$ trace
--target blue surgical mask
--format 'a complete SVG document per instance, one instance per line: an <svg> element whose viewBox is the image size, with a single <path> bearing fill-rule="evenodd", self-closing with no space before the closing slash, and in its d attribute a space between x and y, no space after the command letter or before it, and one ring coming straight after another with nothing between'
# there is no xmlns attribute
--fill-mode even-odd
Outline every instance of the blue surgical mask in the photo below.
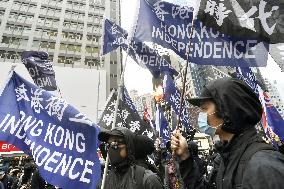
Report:
<svg viewBox="0 0 284 189"><path fill-rule="evenodd" d="M208 120L208 114L204 112L200 112L199 115L198 120L198 124L200 132L204 133L211 136L213 138L216 132L216 128L214 128L210 126L209 127ZM209 114L211 115L215 113L216 112Z"/></svg>

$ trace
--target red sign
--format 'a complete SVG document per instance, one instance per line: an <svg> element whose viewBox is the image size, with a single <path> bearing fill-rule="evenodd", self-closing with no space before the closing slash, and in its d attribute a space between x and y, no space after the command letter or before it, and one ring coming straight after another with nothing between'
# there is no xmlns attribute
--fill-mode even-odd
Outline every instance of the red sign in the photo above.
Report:
<svg viewBox="0 0 284 189"><path fill-rule="evenodd" d="M0 141L0 152L5 152L18 151L22 151L20 150L14 146L5 142Z"/></svg>

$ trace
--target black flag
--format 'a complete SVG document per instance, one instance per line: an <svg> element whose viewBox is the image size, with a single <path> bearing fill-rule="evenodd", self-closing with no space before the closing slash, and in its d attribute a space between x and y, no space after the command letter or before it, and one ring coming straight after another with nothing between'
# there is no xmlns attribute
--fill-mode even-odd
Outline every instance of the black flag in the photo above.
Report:
<svg viewBox="0 0 284 189"><path fill-rule="evenodd" d="M138 134L139 135L145 135L152 139L154 139L154 133L153 128L150 127L146 122L142 120L137 112L138 111L133 111L133 109L129 106L129 102L123 101L125 100L120 99L119 104L118 110L117 114L116 127L125 127L129 129L134 133ZM117 92L113 91L110 95L105 108L98 122L99 127L100 127L104 129L111 130L113 122L114 122L115 114L115 108L117 96Z"/></svg>
<svg viewBox="0 0 284 189"><path fill-rule="evenodd" d="M233 36L237 36L246 38L257 39L261 39L269 43L277 43L284 42L284 0L201 0L200 8L198 15L198 20L200 20L207 26L214 28L222 33Z"/></svg>

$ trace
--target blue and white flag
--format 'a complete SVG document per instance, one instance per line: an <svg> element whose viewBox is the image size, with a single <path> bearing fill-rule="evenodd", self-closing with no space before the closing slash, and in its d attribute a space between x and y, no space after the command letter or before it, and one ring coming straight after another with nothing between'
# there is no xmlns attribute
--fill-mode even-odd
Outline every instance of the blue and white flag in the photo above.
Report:
<svg viewBox="0 0 284 189"><path fill-rule="evenodd" d="M17 73L13 72L3 91L0 91L0 140L14 145L29 155L33 157L41 175L47 182L65 189L75 187L80 188L91 189L95 188L101 174L101 168L97 153L98 141L97 136L99 131L97 126L85 116L65 101L65 100L51 94L20 77Z"/></svg>
<svg viewBox="0 0 284 189"><path fill-rule="evenodd" d="M55 73L53 69L52 65L48 59L48 53L44 52L36 51L24 51L21 56L22 61L29 72L35 84L41 88L46 90L48 91L52 91L57 90L57 87L55 77Z"/></svg>
<svg viewBox="0 0 284 189"><path fill-rule="evenodd" d="M177 75L178 73L171 65L168 61L155 50L151 48L146 44L134 39L131 43L128 50L128 44L127 40L128 34L124 29L117 25L113 22L105 18L105 30L103 46L103 50L102 54L106 54L116 49L120 46L126 52L128 52L128 54L136 63L142 67L147 68L153 75L157 75L163 71L168 71L173 75Z"/></svg>
<svg viewBox="0 0 284 189"><path fill-rule="evenodd" d="M127 90L125 86L123 89L123 101L128 105L130 109L134 111L134 112L138 114L138 112L130 96L129 95L128 91Z"/></svg>
<svg viewBox="0 0 284 189"><path fill-rule="evenodd" d="M156 43L164 47L172 50L183 59L188 60L193 63L204 65L227 66L234 66L245 67L249 66L253 67L262 66L266 66L268 53L268 44L262 42L261 40L253 38L248 38L232 37L221 33L211 28L206 27L201 21L197 20L194 23L194 27L192 35L192 39L190 38L192 25L194 8L187 6L181 6L162 1L159 1L152 5L146 0L140 0L139 12L137 22L136 29L134 33L134 38L141 41L147 41Z"/></svg>
<svg viewBox="0 0 284 189"><path fill-rule="evenodd" d="M121 27L117 25L113 22L108 19L105 19L104 24L103 44L102 45L101 55L103 55L107 54L112 51L115 50L122 45L128 44L127 43L127 39L128 33L123 29Z"/></svg>
<svg viewBox="0 0 284 189"><path fill-rule="evenodd" d="M165 73L163 83L164 95L164 99L170 104L177 115L180 115L181 123L182 123L184 127L188 130L192 130L191 125L190 127L189 116L186 101L184 101L183 107L180 114L180 101L181 95L174 82L170 75L166 74Z"/></svg>
<svg viewBox="0 0 284 189"><path fill-rule="evenodd" d="M166 144L169 140L170 142L170 135L169 126L167 121L164 115L164 114L159 106L160 105L157 105L156 114L156 125L157 129L160 133L160 137L162 138L163 145L166 146Z"/></svg>
<svg viewBox="0 0 284 189"><path fill-rule="evenodd" d="M254 92L258 95L258 87L255 75L254 74L251 69L252 68L246 67L238 67L236 68L237 78L243 81L252 88Z"/></svg>

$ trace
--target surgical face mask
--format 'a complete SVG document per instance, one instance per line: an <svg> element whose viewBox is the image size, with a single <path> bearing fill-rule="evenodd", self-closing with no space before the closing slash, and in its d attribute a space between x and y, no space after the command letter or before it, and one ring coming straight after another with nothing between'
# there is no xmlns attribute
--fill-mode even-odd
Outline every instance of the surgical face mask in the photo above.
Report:
<svg viewBox="0 0 284 189"><path fill-rule="evenodd" d="M216 128L214 128L210 126L209 127L208 120L208 116L215 114L215 112L212 113L208 115L208 114L204 112L200 112L199 114L198 121L199 130L203 133L204 133L211 136L213 138L216 132Z"/></svg>

